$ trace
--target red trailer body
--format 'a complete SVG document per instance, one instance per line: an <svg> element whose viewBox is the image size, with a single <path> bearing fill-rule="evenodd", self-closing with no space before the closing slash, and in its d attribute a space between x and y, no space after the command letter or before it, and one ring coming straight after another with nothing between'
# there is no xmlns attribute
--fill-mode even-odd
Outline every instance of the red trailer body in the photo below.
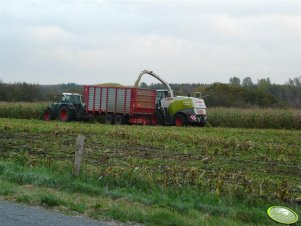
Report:
<svg viewBox="0 0 301 226"><path fill-rule="evenodd" d="M123 116L127 118L130 123L135 124L150 124L155 111L155 106L156 90L131 87L110 87L104 86L86 85L84 88L85 92L86 108L87 113L95 115L106 114L111 114L114 116L122 114Z"/></svg>

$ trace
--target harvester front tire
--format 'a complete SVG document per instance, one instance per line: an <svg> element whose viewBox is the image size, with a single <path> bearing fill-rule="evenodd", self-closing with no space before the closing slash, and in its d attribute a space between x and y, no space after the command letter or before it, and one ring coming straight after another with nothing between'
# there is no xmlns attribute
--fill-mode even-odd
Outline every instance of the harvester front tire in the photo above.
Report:
<svg viewBox="0 0 301 226"><path fill-rule="evenodd" d="M153 116L151 120L152 121L152 125L164 125L164 117L160 111L158 110L156 110L154 115Z"/></svg>
<svg viewBox="0 0 301 226"><path fill-rule="evenodd" d="M177 114L174 119L174 125L177 126L183 126L187 125L187 121L186 117L182 114Z"/></svg>
<svg viewBox="0 0 301 226"><path fill-rule="evenodd" d="M66 122L71 121L72 117L71 119L71 112L68 108L67 106L62 106L59 110L59 120L63 122Z"/></svg>

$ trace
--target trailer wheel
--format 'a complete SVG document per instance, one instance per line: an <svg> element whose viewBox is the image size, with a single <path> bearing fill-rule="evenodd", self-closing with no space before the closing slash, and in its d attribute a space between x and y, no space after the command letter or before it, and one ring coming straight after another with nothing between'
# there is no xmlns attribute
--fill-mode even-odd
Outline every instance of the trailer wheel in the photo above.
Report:
<svg viewBox="0 0 301 226"><path fill-rule="evenodd" d="M105 124L113 124L114 120L114 118L113 114L106 114L105 117L104 122L105 120Z"/></svg>
<svg viewBox="0 0 301 226"><path fill-rule="evenodd" d="M43 117L44 121L49 121L53 119L52 112L51 108L47 107L49 108L46 108L43 114Z"/></svg>
<svg viewBox="0 0 301 226"><path fill-rule="evenodd" d="M177 114L174 119L174 125L177 126L185 126L187 123L186 117L182 114Z"/></svg>
<svg viewBox="0 0 301 226"><path fill-rule="evenodd" d="M114 123L117 125L123 125L125 120L124 121L124 116L120 114L119 113L116 117L115 115Z"/></svg>
<svg viewBox="0 0 301 226"><path fill-rule="evenodd" d="M71 119L71 112L68 108L67 106L62 106L59 110L59 117L60 121L65 122L71 121L72 117Z"/></svg>

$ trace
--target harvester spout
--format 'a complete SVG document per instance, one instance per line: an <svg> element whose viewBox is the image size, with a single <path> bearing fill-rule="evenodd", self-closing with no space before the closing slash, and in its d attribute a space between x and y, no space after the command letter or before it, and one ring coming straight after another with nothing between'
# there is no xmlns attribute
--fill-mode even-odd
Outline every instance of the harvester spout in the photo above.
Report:
<svg viewBox="0 0 301 226"><path fill-rule="evenodd" d="M173 91L168 83L165 81L152 71L144 70L139 74L138 78L135 83L134 87L138 87L141 79L144 74L148 74L156 78L157 79L168 88L169 91L172 98L174 97Z"/></svg>

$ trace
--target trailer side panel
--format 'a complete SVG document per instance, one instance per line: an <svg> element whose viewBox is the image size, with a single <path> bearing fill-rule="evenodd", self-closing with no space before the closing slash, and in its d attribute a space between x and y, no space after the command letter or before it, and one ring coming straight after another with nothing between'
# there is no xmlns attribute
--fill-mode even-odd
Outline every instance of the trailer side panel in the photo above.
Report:
<svg viewBox="0 0 301 226"><path fill-rule="evenodd" d="M103 113L126 114L131 116L136 114L140 115L153 114L155 110L155 102L156 92L155 90L135 88L131 87L115 87L93 86L85 86L85 96L87 105L86 108L87 112L100 114Z"/></svg>

